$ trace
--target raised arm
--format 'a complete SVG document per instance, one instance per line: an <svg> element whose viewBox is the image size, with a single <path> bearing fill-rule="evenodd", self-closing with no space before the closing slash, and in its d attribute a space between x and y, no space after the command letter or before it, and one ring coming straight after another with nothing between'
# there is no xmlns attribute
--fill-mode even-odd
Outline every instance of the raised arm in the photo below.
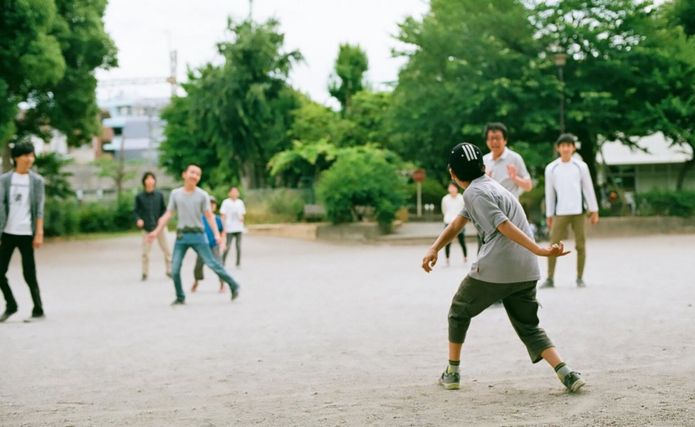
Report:
<svg viewBox="0 0 695 427"><path fill-rule="evenodd" d="M147 238L149 242L154 241L159 233L166 227L166 225L173 215L173 211L167 210L159 219L156 227L153 231L148 234Z"/></svg>

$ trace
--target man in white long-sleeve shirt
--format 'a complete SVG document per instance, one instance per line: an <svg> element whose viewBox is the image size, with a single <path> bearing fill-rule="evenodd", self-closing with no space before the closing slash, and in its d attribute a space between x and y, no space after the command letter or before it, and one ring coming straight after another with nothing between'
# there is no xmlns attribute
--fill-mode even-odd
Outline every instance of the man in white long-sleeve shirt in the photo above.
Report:
<svg viewBox="0 0 695 427"><path fill-rule="evenodd" d="M550 234L551 244L560 242L567 234L567 229L571 226L574 235L577 254L577 276L576 283L578 287L586 287L583 277L586 256L585 245L585 206L589 213L590 223L595 224L599 222L598 206L589 170L585 162L573 157L576 150L576 137L571 134L561 134L556 143L556 150L561 156L546 166L545 173L546 218ZM545 288L554 287L554 273L557 259L551 256L548 260L548 275L546 281L540 286Z"/></svg>

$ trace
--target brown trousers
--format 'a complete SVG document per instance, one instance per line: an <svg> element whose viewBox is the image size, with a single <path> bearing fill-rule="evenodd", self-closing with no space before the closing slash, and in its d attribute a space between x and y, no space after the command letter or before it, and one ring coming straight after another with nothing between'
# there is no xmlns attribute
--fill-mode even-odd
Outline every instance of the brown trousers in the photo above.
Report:
<svg viewBox="0 0 695 427"><path fill-rule="evenodd" d="M563 215L554 217L550 235L551 244L557 243L567 238L568 234L568 228L571 226L575 241L575 247L577 255L577 278L582 278L584 271L586 254L585 245L586 241L585 230L585 226L586 218L584 214L576 215ZM548 278L553 278L557 261L557 257L550 257L548 260Z"/></svg>
<svg viewBox="0 0 695 427"><path fill-rule="evenodd" d="M171 274L172 264L172 258L171 251L168 246L166 235L166 230L162 230L157 236L158 244L164 255L166 272L167 275ZM148 242L147 239L148 232L144 232L142 244L142 274L147 276L149 273L149 256L151 251L152 243Z"/></svg>

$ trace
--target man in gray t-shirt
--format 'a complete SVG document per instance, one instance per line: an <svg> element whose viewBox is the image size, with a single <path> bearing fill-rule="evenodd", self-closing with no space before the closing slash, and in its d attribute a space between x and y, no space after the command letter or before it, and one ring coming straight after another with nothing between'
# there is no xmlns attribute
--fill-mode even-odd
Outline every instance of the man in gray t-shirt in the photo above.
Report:
<svg viewBox="0 0 695 427"><path fill-rule="evenodd" d="M494 123L487 123L485 131L486 143L490 151L482 157L486 170L486 174L496 181L518 198L525 191L531 191L533 184L523 158L517 153L507 147L507 130L504 124L496 122Z"/></svg>
<svg viewBox="0 0 695 427"><path fill-rule="evenodd" d="M224 243L218 230L211 208L209 195L197 186L203 173L199 165L189 164L183 173L184 185L172 191L166 213L159 219L157 228L148 235L148 240L153 241L159 232L163 229L174 214L178 216L177 231L177 237L174 247L172 265L172 272L176 293L176 299L171 305L180 305L185 303L185 295L181 281L181 268L184 256L187 250L191 248L199 255L203 262L217 274L220 279L229 285L232 295L232 301L239 296L239 286L220 262L213 255L203 228L202 216L204 216L213 231L215 240L223 251Z"/></svg>
<svg viewBox="0 0 695 427"><path fill-rule="evenodd" d="M465 277L452 301L449 313L449 364L438 382L447 389L458 389L460 381L459 368L461 350L471 319L495 302L501 300L515 330L524 344L533 363L544 359L553 367L558 377L571 392L576 391L585 384L579 373L571 370L561 359L555 347L538 324L536 293L536 282L540 276L536 256L561 256L567 254L561 242L545 248L535 242L521 205L511 193L485 174L485 167L480 149L473 144L461 143L453 148L449 156L449 168L452 179L464 189L465 207L459 216L451 222L425 254L421 267L429 273L437 262L438 252L460 232L468 221L474 224L482 238L482 245L477 262L473 265L470 274Z"/></svg>

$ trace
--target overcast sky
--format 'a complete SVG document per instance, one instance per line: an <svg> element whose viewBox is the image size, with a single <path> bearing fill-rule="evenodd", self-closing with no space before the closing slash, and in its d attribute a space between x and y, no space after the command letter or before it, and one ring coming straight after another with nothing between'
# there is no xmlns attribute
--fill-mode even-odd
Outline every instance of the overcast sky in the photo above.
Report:
<svg viewBox="0 0 695 427"><path fill-rule="evenodd" d="M317 101L334 105L326 89L340 43L346 42L359 44L368 54L370 68L366 78L377 87L382 83L396 80L399 68L404 60L391 57L391 50L399 44L392 38L398 31L397 24L410 15L420 17L429 9L428 0L253 0L253 16L255 20L264 20L270 17L279 18L287 49L300 49L306 61L295 68L291 76L291 83ZM244 19L249 13L249 0L198 0L194 1L172 0L110 0L105 17L106 28L118 47L119 68L107 71L99 71L97 75L101 82L116 79L167 76L169 72L169 49L178 51L178 79L184 79L187 66L196 67L210 61L220 62L215 50L215 43L230 37L225 30L227 16ZM137 93L144 96L167 96L170 91L166 84L133 86L100 86L99 97L103 99L116 96L121 92L130 95Z"/></svg>

